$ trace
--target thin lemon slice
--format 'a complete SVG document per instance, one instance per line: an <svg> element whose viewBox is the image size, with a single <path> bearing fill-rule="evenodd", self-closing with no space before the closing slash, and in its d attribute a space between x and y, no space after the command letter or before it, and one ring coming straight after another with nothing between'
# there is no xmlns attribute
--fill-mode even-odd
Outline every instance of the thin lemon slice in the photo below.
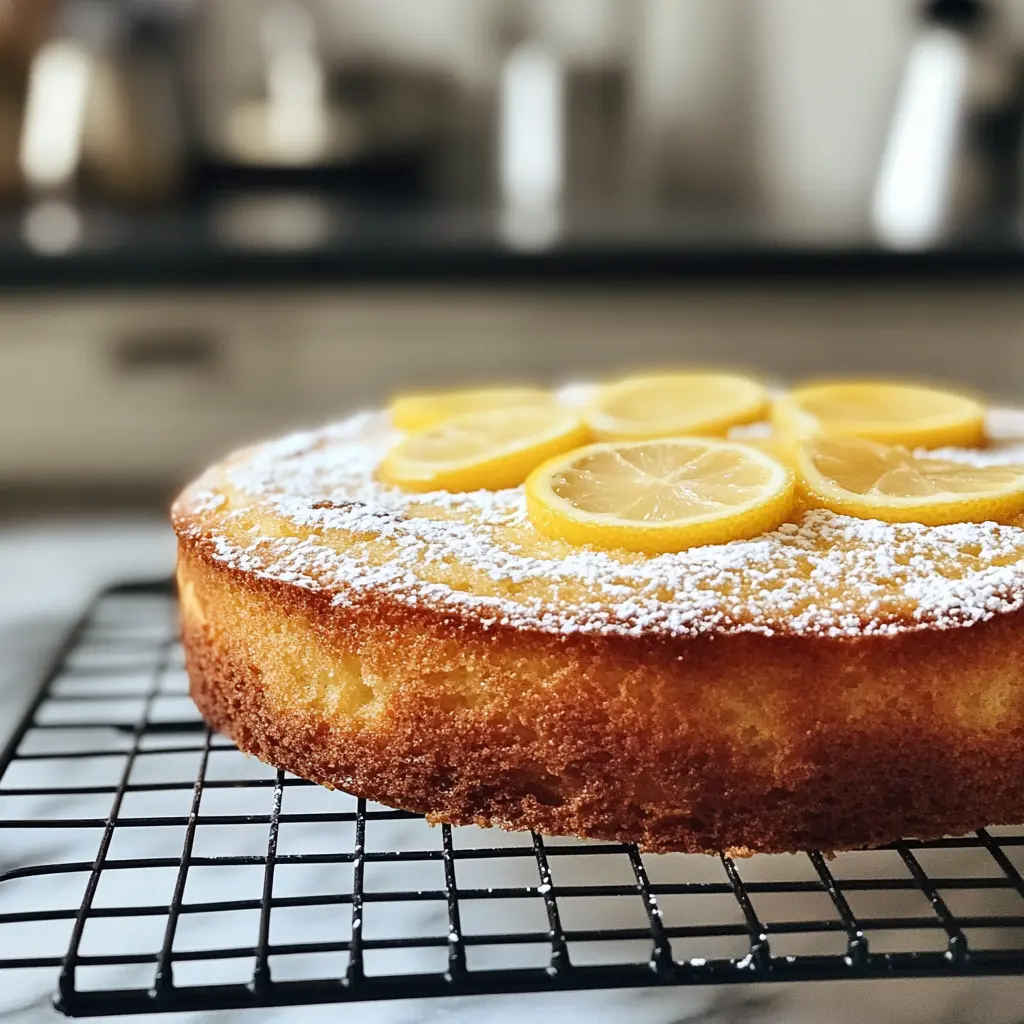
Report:
<svg viewBox="0 0 1024 1024"><path fill-rule="evenodd" d="M397 429L405 431L420 430L457 415L474 412L533 405L552 405L556 400L552 394L541 389L522 387L494 387L431 393L413 393L397 396L390 402L389 411L392 422Z"/></svg>
<svg viewBox="0 0 1024 1024"><path fill-rule="evenodd" d="M875 519L891 522L915 522L933 526L964 522L1006 521L1024 511L1024 466L976 466L934 458L918 458L902 446L887 446L852 437L836 435L812 438L797 447L797 468L802 496L807 504L863 519Z"/></svg>
<svg viewBox="0 0 1024 1024"><path fill-rule="evenodd" d="M380 479L411 491L446 490L456 492L483 489L497 490L521 484L532 469L546 459L584 444L588 438L586 429L578 418L568 411L554 406L524 406L455 416L407 436L385 456L379 471Z"/></svg>
<svg viewBox="0 0 1024 1024"><path fill-rule="evenodd" d="M771 456L787 465L792 465L792 449L794 442L789 438L776 432L768 435L758 435L731 439L735 442L754 448Z"/></svg>
<svg viewBox="0 0 1024 1024"><path fill-rule="evenodd" d="M787 516L795 501L793 472L768 455L747 446L721 440L690 437L595 444L551 459L530 473L526 483L526 506L531 523L544 535L574 543L656 554L753 537L779 526Z"/></svg>
<svg viewBox="0 0 1024 1024"><path fill-rule="evenodd" d="M944 446L975 447L985 444L985 407L968 396L933 388L888 382L853 381L810 385L796 389L778 400L773 406L772 419L780 431L801 438L818 432L845 434L885 444L899 444L911 448L932 448Z"/></svg>
<svg viewBox="0 0 1024 1024"><path fill-rule="evenodd" d="M585 415L594 436L600 439L636 439L688 435L712 436L725 434L730 427L757 421L767 414L770 404L769 394L757 381L738 375L693 372L628 378L599 388Z"/></svg>

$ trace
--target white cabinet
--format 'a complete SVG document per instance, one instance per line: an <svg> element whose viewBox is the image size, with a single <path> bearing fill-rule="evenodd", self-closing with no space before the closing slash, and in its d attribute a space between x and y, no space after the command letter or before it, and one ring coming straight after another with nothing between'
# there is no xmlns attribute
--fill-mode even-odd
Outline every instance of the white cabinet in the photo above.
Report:
<svg viewBox="0 0 1024 1024"><path fill-rule="evenodd" d="M243 439L264 426L264 413L274 409L284 350L274 327L273 311L250 307L247 313L210 299L156 301L107 297L56 301L38 298L0 304L0 378L3 382L0 410L0 475L19 482L88 481L153 482L190 469L211 449Z"/></svg>
<svg viewBox="0 0 1024 1024"><path fill-rule="evenodd" d="M423 287L124 294L25 295L0 299L0 484L119 484L172 486L227 449L294 426L313 425L380 402L395 389L507 378L557 382L612 373L623 367L691 362L746 366L791 378L832 373L883 373L951 380L1016 401L1024 397L1024 293L1011 286L770 287L736 284L705 287L556 289Z"/></svg>

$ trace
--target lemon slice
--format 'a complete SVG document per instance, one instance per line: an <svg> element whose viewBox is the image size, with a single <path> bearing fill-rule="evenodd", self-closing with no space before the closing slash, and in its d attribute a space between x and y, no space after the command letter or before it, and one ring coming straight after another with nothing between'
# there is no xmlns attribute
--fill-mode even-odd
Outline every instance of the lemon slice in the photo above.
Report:
<svg viewBox="0 0 1024 1024"><path fill-rule="evenodd" d="M586 413L586 420L594 436L600 439L640 439L686 435L723 435L730 427L753 422L767 415L770 403L767 391L755 380L735 375L693 372L628 378L599 388Z"/></svg>
<svg viewBox="0 0 1024 1024"><path fill-rule="evenodd" d="M771 456L787 465L793 465L792 450L795 443L792 439L776 432L769 435L750 436L742 438L735 438L733 443L739 443L754 448Z"/></svg>
<svg viewBox="0 0 1024 1024"><path fill-rule="evenodd" d="M389 412L393 424L398 430L409 431L421 430L451 417L465 413L531 405L552 405L556 398L550 393L540 389L521 387L469 389L434 393L412 393L395 397L390 403Z"/></svg>
<svg viewBox="0 0 1024 1024"><path fill-rule="evenodd" d="M972 398L952 392L914 385L865 381L811 385L799 388L778 400L773 406L772 418L780 432L799 437L808 437L817 432L846 434L886 444L897 444L912 448L932 448L945 446L976 447L985 444L985 408Z"/></svg>
<svg viewBox="0 0 1024 1024"><path fill-rule="evenodd" d="M584 444L588 439L587 431L579 419L570 412L553 405L536 405L461 414L411 434L387 453L379 470L380 479L411 491L500 489L520 485L532 469L546 459Z"/></svg>
<svg viewBox="0 0 1024 1024"><path fill-rule="evenodd" d="M797 467L802 495L808 504L863 519L875 519L891 522L916 522L932 526L964 522L1005 521L1024 511L1024 466L975 466L934 458L918 458L901 446L887 446L852 437L835 435L813 438L802 443L797 450Z"/></svg>
<svg viewBox="0 0 1024 1024"><path fill-rule="evenodd" d="M753 537L777 527L787 516L795 501L793 472L768 455L745 445L715 439L675 438L640 441L599 443L550 459L532 472L525 483L528 518L541 534L573 543L656 554Z"/></svg>

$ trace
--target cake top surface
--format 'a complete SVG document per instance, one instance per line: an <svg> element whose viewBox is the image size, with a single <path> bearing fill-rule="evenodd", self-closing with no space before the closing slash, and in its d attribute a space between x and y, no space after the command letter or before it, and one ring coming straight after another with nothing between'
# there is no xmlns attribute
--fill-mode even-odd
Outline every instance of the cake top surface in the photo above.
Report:
<svg viewBox="0 0 1024 1024"><path fill-rule="evenodd" d="M540 536L527 520L523 487L493 492L411 494L378 482L375 473L384 454L397 438L385 413L369 411L316 431L299 433L240 451L204 473L176 501L172 515L180 535L200 541L216 560L238 570L297 587L327 592L335 604L357 601L366 592L382 592L403 603L472 616L486 626L499 625L557 633L693 635L740 632L848 637L967 625L1024 607L1024 527L991 523L967 523L933 527L856 519L821 510L799 511L793 521L757 538L654 556L577 547ZM984 450L942 449L941 456L975 464L1024 463L1024 411L994 410L988 417L993 446Z"/></svg>

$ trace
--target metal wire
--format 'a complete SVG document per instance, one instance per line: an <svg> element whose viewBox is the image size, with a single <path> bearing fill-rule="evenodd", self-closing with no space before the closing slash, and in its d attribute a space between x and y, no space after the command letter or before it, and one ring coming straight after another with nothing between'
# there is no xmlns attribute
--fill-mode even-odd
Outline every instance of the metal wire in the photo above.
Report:
<svg viewBox="0 0 1024 1024"><path fill-rule="evenodd" d="M154 993L157 998L168 998L174 988L172 952L178 921L182 911L185 887L194 843L210 750L211 731L207 730L206 740L193 791L193 798L184 840L182 853L168 916L167 924L155 975ZM272 823L271 837L273 842L276 832ZM272 868L268 859L268 872Z"/></svg>
<svg viewBox="0 0 1024 1024"><path fill-rule="evenodd" d="M1024 973L1024 878L1016 851L1024 845L1024 831L981 830L975 835L929 842L904 842L877 854L879 869L852 877L811 852L805 877L755 871L723 855L720 880L690 877L684 869L666 881L652 859L623 844L546 842L537 834L518 846L506 835L477 832L471 844L447 824L420 842L383 842L388 830L419 829L417 816L335 796L328 810L295 809L291 801L314 787L281 771L269 777L216 778L215 759L236 757L234 746L173 706L174 717L153 718L161 697L182 695L165 687L177 661L173 594L168 584L122 586L102 594L69 636L23 722L0 755L0 851L22 839L52 836L75 855L0 862L0 970L43 968L55 971L56 1007L72 1016L307 1004L390 998L679 984ZM153 947L94 952L85 939L95 928L128 928L129 920L163 922L162 939ZM259 921L203 948L179 948L182 931L208 913L242 920L247 912ZM195 897L190 879L198 868L259 872L259 885ZM234 834L264 829L261 851L210 854L198 843L210 825ZM160 871L174 876L169 899L142 883L143 901L98 898L105 880L158 878ZM62 923L70 930L64 948L29 949L6 940L16 928ZM78 892L67 904L25 905L4 897L34 880ZM273 924L284 913L340 925L347 913L352 921L348 935L297 931L285 942ZM832 915L776 919L763 900L826 899ZM382 953L413 957L440 955L444 965L375 972L370 957ZM332 882L319 892L285 893L282 872L322 870ZM176 793L189 802L187 814L128 813L127 801L169 799ZM85 984L82 973L104 968L142 971L147 982ZM189 758L191 769L174 777L137 777L159 758ZM383 865L412 872L413 884L381 890L371 880ZM965 895L987 894L1007 912L956 913ZM149 839L159 847L145 856L120 856L117 837ZM327 847L295 848L304 827L327 828ZM266 793L266 813L221 804ZM919 913L889 913L890 901L924 897ZM529 867L537 881L527 886L510 882L509 866ZM62 813L83 801L106 801L107 813ZM807 952L783 956L786 941L811 936ZM542 950L531 968L501 957ZM439 913L437 933L423 934L406 923L432 920ZM378 912L388 912L385 935L367 928ZM249 965L246 981L224 972L237 960ZM110 782L77 775L107 765ZM485 967L475 967L475 952L498 951ZM965 856L984 859L984 869L963 870ZM481 928L481 900L498 909ZM722 954L723 941L741 942L744 950ZM831 937L842 950L823 954L820 944ZM588 962L588 948L603 947L602 962ZM339 958L318 973L316 955ZM628 865L629 880L617 879L613 866ZM574 920L582 896L591 916ZM910 940L921 934L933 939L927 950ZM584 860L610 872L582 873ZM43 772L60 763L60 784ZM724 900L733 911L707 915ZM521 912L535 907L544 926ZM305 977L294 979L295 964L307 965ZM351 886L339 874L351 866Z"/></svg>

